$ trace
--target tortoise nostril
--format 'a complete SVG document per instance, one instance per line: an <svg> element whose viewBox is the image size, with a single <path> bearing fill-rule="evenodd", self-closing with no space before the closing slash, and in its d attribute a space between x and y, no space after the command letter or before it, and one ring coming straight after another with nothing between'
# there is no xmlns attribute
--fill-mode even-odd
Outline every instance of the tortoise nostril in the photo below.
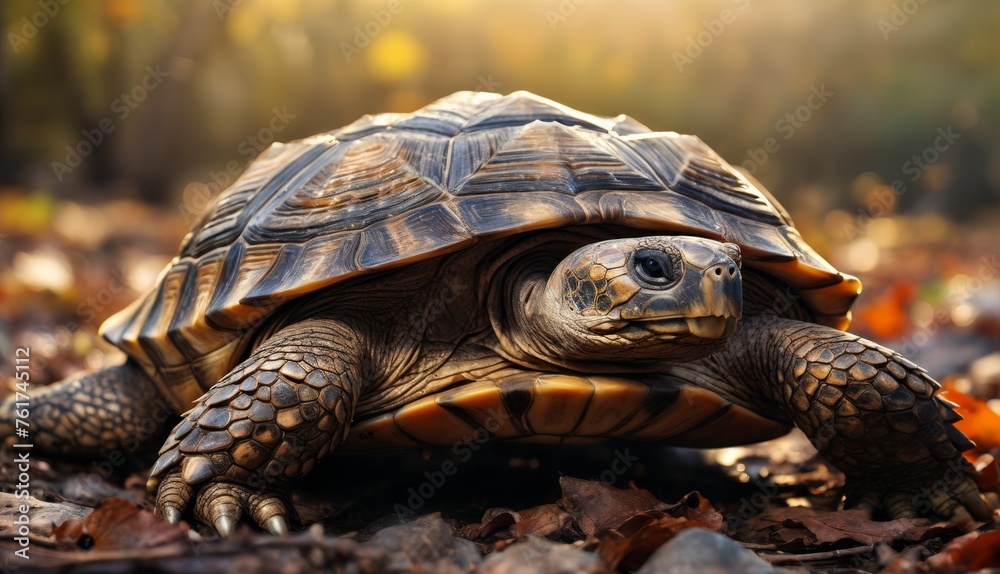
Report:
<svg viewBox="0 0 1000 574"><path fill-rule="evenodd" d="M734 276L736 271L736 269L734 266L730 266L728 270L730 276Z"/></svg>
<svg viewBox="0 0 1000 574"><path fill-rule="evenodd" d="M722 274L722 269L717 267L715 270L715 274L718 276L721 276Z"/></svg>

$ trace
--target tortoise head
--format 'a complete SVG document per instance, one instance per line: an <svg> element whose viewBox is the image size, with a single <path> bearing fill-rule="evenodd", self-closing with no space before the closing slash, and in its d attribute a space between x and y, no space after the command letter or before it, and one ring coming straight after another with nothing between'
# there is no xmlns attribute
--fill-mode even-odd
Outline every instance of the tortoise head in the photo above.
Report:
<svg viewBox="0 0 1000 574"><path fill-rule="evenodd" d="M524 330L546 342L532 346L542 360L567 365L571 362L594 360L613 362L642 360L663 361L688 361L713 353L734 331L742 313L742 280L740 270L740 251L737 245L688 236L652 236L601 241L579 248L561 261L550 274L544 288L525 297Z"/></svg>

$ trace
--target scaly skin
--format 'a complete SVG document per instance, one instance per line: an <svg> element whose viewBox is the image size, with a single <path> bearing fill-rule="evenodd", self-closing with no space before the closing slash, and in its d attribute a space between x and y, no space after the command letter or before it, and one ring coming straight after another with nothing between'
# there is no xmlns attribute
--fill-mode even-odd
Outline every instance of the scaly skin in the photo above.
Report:
<svg viewBox="0 0 1000 574"><path fill-rule="evenodd" d="M116 451L124 455L132 455L150 451L161 441L175 416L169 404L138 365L130 360L124 364L96 371L81 373L56 384L45 386L31 392L29 430L32 442L45 452L73 458L90 459L106 457ZM15 440L13 422L14 397L10 397L0 408L0 433L6 444L13 444Z"/></svg>
<svg viewBox="0 0 1000 574"><path fill-rule="evenodd" d="M808 436L815 447L847 476L848 502L871 511L882 509L895 518L930 514L964 523L992 518L992 510L967 473L974 469L960 454L974 445L952 424L961 418L953 409L954 405L939 397L940 385L922 369L895 352L854 335L815 324L767 315L746 317L723 351L693 364L673 368L668 372L717 390L765 414L769 405L782 405L785 415Z"/></svg>
<svg viewBox="0 0 1000 574"><path fill-rule="evenodd" d="M316 462L344 440L360 393L361 367L338 342L356 340L345 326L337 321L317 318L283 328L202 397L175 428L161 450L148 483L149 491L157 493L156 511L175 524L193 501L196 518L214 526L221 535L228 535L246 507L255 522L278 536L287 532L288 507L283 485L308 473Z"/></svg>
<svg viewBox="0 0 1000 574"><path fill-rule="evenodd" d="M772 328L788 340L784 369L778 372L779 394L788 414L824 455L846 474L852 499L867 509L882 507L895 519L930 513L964 523L991 519L991 512L973 480L966 473L975 469L960 454L975 445L951 424L961 419L950 404L938 395L941 386L922 369L895 352L859 337L832 329L775 319Z"/></svg>

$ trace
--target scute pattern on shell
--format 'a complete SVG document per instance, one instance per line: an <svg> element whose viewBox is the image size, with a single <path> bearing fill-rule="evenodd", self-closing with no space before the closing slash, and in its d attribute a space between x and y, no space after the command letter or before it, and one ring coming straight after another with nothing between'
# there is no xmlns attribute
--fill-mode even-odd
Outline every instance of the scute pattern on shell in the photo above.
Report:
<svg viewBox="0 0 1000 574"><path fill-rule="evenodd" d="M412 113L368 116L337 131L269 148L204 212L150 294L112 318L101 328L105 337L141 363L178 407L183 406L221 378L232 365L241 340L262 319L285 302L354 277L463 249L475 242L524 232L576 225L616 224L663 234L690 234L739 244L746 264L787 283L813 312L818 322L843 329L860 286L855 278L839 273L804 243L778 202L727 164L696 137L667 132L654 133L628 117L605 118L586 114L523 91L507 95L461 92Z"/></svg>

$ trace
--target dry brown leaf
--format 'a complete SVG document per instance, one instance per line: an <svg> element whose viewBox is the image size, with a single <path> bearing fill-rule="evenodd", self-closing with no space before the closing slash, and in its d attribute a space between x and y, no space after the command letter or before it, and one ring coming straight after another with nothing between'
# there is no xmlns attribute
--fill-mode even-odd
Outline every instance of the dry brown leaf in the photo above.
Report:
<svg viewBox="0 0 1000 574"><path fill-rule="evenodd" d="M0 533L11 534L18 533L21 525L17 521L27 520L27 524L30 534L41 537L47 537L52 535L57 525L70 520L82 520L92 509L67 502L51 503L31 497L26 500L22 498L18 498L13 494L0 492ZM23 514L19 511L23 505L29 506L28 514Z"/></svg>
<svg viewBox="0 0 1000 574"><path fill-rule="evenodd" d="M546 504L519 511L502 508L491 508L486 511L480 523L468 524L460 530L459 536L472 540L484 539L494 534L510 536L519 539L526 535L531 534L542 537L558 537L572 531L573 517L555 504Z"/></svg>
<svg viewBox="0 0 1000 574"><path fill-rule="evenodd" d="M621 489L605 483L568 477L562 477L559 482L564 496L557 504L575 518L583 533L590 537L601 530L615 530L624 523L635 516L651 510L667 511L672 506L659 500L648 491L632 486L626 489Z"/></svg>
<svg viewBox="0 0 1000 574"><path fill-rule="evenodd" d="M480 523L471 523L463 527L459 532L459 536L471 540L482 539L502 529L510 527L520 521L521 517L519 513L507 508L489 508L484 514Z"/></svg>
<svg viewBox="0 0 1000 574"><path fill-rule="evenodd" d="M791 550L851 540L867 545L895 540L901 538L912 539L921 537L930 525L927 519L900 519L884 522L872 521L865 511L857 509L838 511L831 511L802 507L780 508L769 509L749 520L748 525L768 542L777 544L780 550Z"/></svg>
<svg viewBox="0 0 1000 574"><path fill-rule="evenodd" d="M639 567L662 545L684 529L697 527L717 531L723 525L723 518L702 495L696 492L687 495L673 505L669 505L669 513L658 510L651 510L634 516L614 530L600 531L595 535L599 539L598 552L604 561L612 567L620 567L631 570Z"/></svg>
<svg viewBox="0 0 1000 574"><path fill-rule="evenodd" d="M155 547L188 540L188 527L184 524L174 526L156 517L151 513L124 499L114 497L103 500L85 520L71 519L57 527L54 533L57 539L67 541L74 547L98 550L112 550Z"/></svg>
<svg viewBox="0 0 1000 574"><path fill-rule="evenodd" d="M524 510L517 513L520 517L513 526L513 533L515 537L520 538L526 535L531 534L542 537L559 537L572 529L573 517L555 504L546 504Z"/></svg>
<svg viewBox="0 0 1000 574"><path fill-rule="evenodd" d="M666 515L658 511L651 511L662 515L652 520L647 520L640 526L636 527L633 520L629 534L612 531L604 531L598 534L599 540L596 551L603 561L612 568L636 569L646 562L650 555L679 532L687 528L698 526L685 518Z"/></svg>
<svg viewBox="0 0 1000 574"><path fill-rule="evenodd" d="M626 490L604 483L564 477L560 480L564 496L559 504L573 515L581 529L588 537L584 547L593 548L611 568L635 569L642 565L655 550L683 529L697 527L717 530L723 525L723 518L700 493L690 493L675 504L664 503L647 491L631 485Z"/></svg>

